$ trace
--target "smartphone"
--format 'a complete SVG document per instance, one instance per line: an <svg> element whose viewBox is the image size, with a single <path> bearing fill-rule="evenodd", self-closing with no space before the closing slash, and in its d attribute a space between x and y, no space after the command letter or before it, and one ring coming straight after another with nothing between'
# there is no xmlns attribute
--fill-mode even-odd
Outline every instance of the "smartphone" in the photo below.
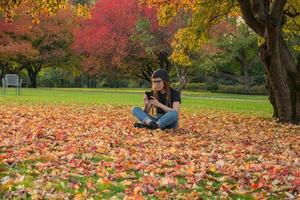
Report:
<svg viewBox="0 0 300 200"><path fill-rule="evenodd" d="M152 92L145 92L145 93L147 96L148 100L152 99L151 95L152 97Z"/></svg>

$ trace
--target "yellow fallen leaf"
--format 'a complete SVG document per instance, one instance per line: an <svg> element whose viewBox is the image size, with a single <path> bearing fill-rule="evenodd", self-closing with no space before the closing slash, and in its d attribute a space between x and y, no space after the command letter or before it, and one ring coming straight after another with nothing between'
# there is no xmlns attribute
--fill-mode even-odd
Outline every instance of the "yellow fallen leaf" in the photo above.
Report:
<svg viewBox="0 0 300 200"><path fill-rule="evenodd" d="M83 194L79 193L74 196L74 200L83 200Z"/></svg>

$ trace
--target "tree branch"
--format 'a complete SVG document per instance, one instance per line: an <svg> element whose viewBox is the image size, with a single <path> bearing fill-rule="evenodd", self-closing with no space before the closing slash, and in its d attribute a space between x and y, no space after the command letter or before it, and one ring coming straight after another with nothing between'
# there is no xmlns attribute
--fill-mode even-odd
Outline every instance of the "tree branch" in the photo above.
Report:
<svg viewBox="0 0 300 200"><path fill-rule="evenodd" d="M265 9L266 5L265 3L267 2L260 0L253 0L251 1L252 5L251 8L256 18L260 23L265 24L267 23L267 13L264 11L266 11Z"/></svg>
<svg viewBox="0 0 300 200"><path fill-rule="evenodd" d="M254 16L251 10L251 4L249 0L238 0L239 4L242 14L243 18L248 25L258 34L262 37L264 36L265 26L264 28L263 24L259 23Z"/></svg>
<svg viewBox="0 0 300 200"><path fill-rule="evenodd" d="M224 77L237 81L241 83L244 83L244 81L243 77L239 76L240 75L226 73L222 72L217 72L216 75L219 76Z"/></svg>
<svg viewBox="0 0 300 200"><path fill-rule="evenodd" d="M135 76L139 78L144 79L144 77L138 74L134 74Z"/></svg>
<svg viewBox="0 0 300 200"><path fill-rule="evenodd" d="M287 2L287 0L274 0L273 2L272 0L270 14L275 21L276 21L277 25L279 25L281 21L285 5Z"/></svg>

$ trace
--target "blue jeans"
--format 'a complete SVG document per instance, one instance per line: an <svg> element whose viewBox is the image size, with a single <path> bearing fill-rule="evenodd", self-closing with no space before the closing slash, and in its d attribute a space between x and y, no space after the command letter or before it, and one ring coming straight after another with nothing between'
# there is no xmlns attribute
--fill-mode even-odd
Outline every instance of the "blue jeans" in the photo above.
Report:
<svg viewBox="0 0 300 200"><path fill-rule="evenodd" d="M149 119L157 123L160 128L160 129L171 128L177 128L178 124L178 112L176 111L170 111L164 114L157 114L156 116L152 116L145 112L140 108L138 107L134 107L132 110L132 114L142 123L143 123L148 119Z"/></svg>

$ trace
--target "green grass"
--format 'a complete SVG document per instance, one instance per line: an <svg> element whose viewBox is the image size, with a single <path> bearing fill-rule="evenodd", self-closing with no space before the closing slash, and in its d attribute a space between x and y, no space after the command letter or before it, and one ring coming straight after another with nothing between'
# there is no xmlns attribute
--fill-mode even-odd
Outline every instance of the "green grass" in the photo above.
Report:
<svg viewBox="0 0 300 200"><path fill-rule="evenodd" d="M102 105L105 104L119 105L143 106L143 92L150 89L121 89L101 88L97 89L81 88L54 88L56 89L44 88L32 89L26 88L22 89L22 95L16 96L13 88L10 88L6 95L0 94L0 104L4 104L14 102L18 104L62 104ZM221 111L234 112L251 115L266 117L271 117L272 113L272 108L266 97L268 96L254 95L239 95L231 94L213 93L205 91L199 92L184 91L182 94L182 103L181 108L189 112L201 111L201 109L211 109Z"/></svg>

